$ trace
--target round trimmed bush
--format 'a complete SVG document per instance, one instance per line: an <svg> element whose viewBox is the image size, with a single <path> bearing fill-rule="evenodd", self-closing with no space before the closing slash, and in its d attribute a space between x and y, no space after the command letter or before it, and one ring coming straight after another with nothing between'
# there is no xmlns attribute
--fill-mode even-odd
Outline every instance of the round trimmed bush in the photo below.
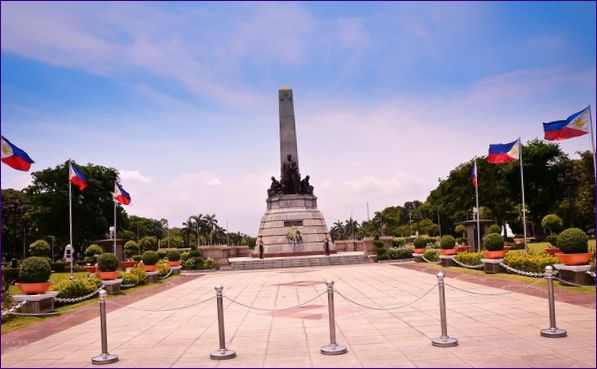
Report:
<svg viewBox="0 0 597 369"><path fill-rule="evenodd" d="M145 236L139 241L139 245L140 245L142 251L153 251L157 250L157 238L154 236Z"/></svg>
<svg viewBox="0 0 597 369"><path fill-rule="evenodd" d="M557 215L555 214L549 214L545 216L544 216L541 222L541 225L543 229L547 232L552 233L556 233L560 231L563 227L563 222L561 218Z"/></svg>
<svg viewBox="0 0 597 369"><path fill-rule="evenodd" d="M500 234L496 233L488 233L485 237L485 247L487 251L498 251L503 250L504 246L504 240L502 236Z"/></svg>
<svg viewBox="0 0 597 369"><path fill-rule="evenodd" d="M133 255L132 259L137 263L138 263L142 260L142 256L140 255Z"/></svg>
<svg viewBox="0 0 597 369"><path fill-rule="evenodd" d="M142 256L142 260L144 265L155 265L159 262L159 257L157 253L153 251L145 251Z"/></svg>
<svg viewBox="0 0 597 369"><path fill-rule="evenodd" d="M31 256L45 257L49 256L51 250L50 249L50 245L45 240L41 239L32 243L29 247L29 251Z"/></svg>
<svg viewBox="0 0 597 369"><path fill-rule="evenodd" d="M460 244L465 245L467 243L467 239L463 237L458 237L457 239L456 237L456 242L458 242Z"/></svg>
<svg viewBox="0 0 597 369"><path fill-rule="evenodd" d="M114 254L110 253L102 253L97 259L98 269L103 272L111 272L116 271L119 265L119 261L118 259Z"/></svg>
<svg viewBox="0 0 597 369"><path fill-rule="evenodd" d="M443 235L440 241L440 245L441 249L450 249L454 248L455 244L455 240L453 236L449 235Z"/></svg>
<svg viewBox="0 0 597 369"><path fill-rule="evenodd" d="M455 232L460 235L466 232L466 227L462 224L460 224L455 227Z"/></svg>
<svg viewBox="0 0 597 369"><path fill-rule="evenodd" d="M51 274L51 270L49 262L45 258L41 257L34 256L28 258L24 260L20 267L19 274L19 280L24 283L40 283L47 282Z"/></svg>
<svg viewBox="0 0 597 369"><path fill-rule="evenodd" d="M502 230L500 226L496 224L492 224L488 229L488 232L486 233L495 233L500 234Z"/></svg>
<svg viewBox="0 0 597 369"><path fill-rule="evenodd" d="M579 253L588 253L588 238L585 232L578 228L568 228L560 233L557 240L557 244L561 251L566 254Z"/></svg>
<svg viewBox="0 0 597 369"><path fill-rule="evenodd" d="M179 261L181 258L181 256L179 252L174 250L170 250L172 251L168 251L167 255L168 261Z"/></svg>
<svg viewBox="0 0 597 369"><path fill-rule="evenodd" d="M130 240L125 243L124 248L125 255L130 258L131 256L136 254L138 252L139 248L139 246L137 242L133 240Z"/></svg>
<svg viewBox="0 0 597 369"><path fill-rule="evenodd" d="M92 244L86 248L85 253L84 253L86 257L93 258L96 256L94 255L100 255L105 252L103 250L99 245L95 244Z"/></svg>
<svg viewBox="0 0 597 369"><path fill-rule="evenodd" d="M417 237L414 241L413 244L415 248L421 248L426 247L427 243L427 242L426 238L421 237Z"/></svg>
<svg viewBox="0 0 597 369"><path fill-rule="evenodd" d="M550 234L545 237L545 241L550 243L551 246L556 247L557 247L557 244L558 234L552 234L554 233Z"/></svg>

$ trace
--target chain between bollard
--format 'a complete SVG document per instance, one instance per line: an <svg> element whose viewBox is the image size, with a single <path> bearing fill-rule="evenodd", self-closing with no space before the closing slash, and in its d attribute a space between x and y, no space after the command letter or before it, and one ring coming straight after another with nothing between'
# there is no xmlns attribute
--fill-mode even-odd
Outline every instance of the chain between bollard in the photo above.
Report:
<svg viewBox="0 0 597 369"><path fill-rule="evenodd" d="M437 275L437 283L439 291L440 312L441 328L441 336L432 340L432 345L438 347L453 347L458 345L458 339L448 336L447 331L447 318L446 313L445 294L445 290L444 273L440 271Z"/></svg>
<svg viewBox="0 0 597 369"><path fill-rule="evenodd" d="M506 295L514 293L518 293L523 290L527 289L543 282L543 280L538 280L533 283L526 285L523 287L515 291L511 291L494 293L490 293L473 291L458 287L448 283L444 284L454 289L463 292L475 295L486 296L499 296ZM513 284L509 285L508 285L501 287L504 288L512 286L516 286Z"/></svg>
<svg viewBox="0 0 597 369"><path fill-rule="evenodd" d="M326 280L327 291L328 297L328 312L329 318L330 340L330 344L325 346L321 347L321 353L324 355L339 355L347 353L347 347L336 342L335 318L334 295L334 281L330 280Z"/></svg>
<svg viewBox="0 0 597 369"><path fill-rule="evenodd" d="M402 305L387 308L383 308L366 305L353 300L343 294L339 290L335 290L335 292L349 302L361 307L369 309L383 311L396 310L404 308L409 306L424 298L436 288L437 288L437 285L434 285L430 288L420 296L409 302Z"/></svg>
<svg viewBox="0 0 597 369"><path fill-rule="evenodd" d="M129 306L131 305L120 304L115 301L107 301L108 303L124 308L132 310L142 311L149 312L163 312L180 310L185 309L192 307L197 306L212 300L216 298L213 296L198 302L186 305L175 307L160 309L151 309Z"/></svg>
<svg viewBox="0 0 597 369"><path fill-rule="evenodd" d="M441 262L442 261L438 261L436 262L428 260L423 254L421 254L421 258L426 262L432 264L440 264Z"/></svg>
<svg viewBox="0 0 597 369"><path fill-rule="evenodd" d="M97 356L92 358L92 364L97 365L102 365L114 363L118 361L119 357L115 354L111 354L108 352L107 333L106 301L106 297L107 293L103 288L99 292L100 316L101 340L101 354Z"/></svg>
<svg viewBox="0 0 597 369"><path fill-rule="evenodd" d="M553 267L548 265L545 269L545 277L547 280L548 297L549 313L550 327L540 331L541 336L551 338L559 338L567 336L567 331L563 329L557 328L556 324L555 307L555 303L553 283L554 276L553 273Z"/></svg>
<svg viewBox="0 0 597 369"><path fill-rule="evenodd" d="M214 287L216 291L217 309L218 322L219 340L219 349L215 351L210 354L210 358L214 360L223 360L232 359L236 357L236 352L233 350L227 349L225 343L225 327L224 323L223 300L223 286L219 285Z"/></svg>
<svg viewBox="0 0 597 369"><path fill-rule="evenodd" d="M251 305L245 304L240 302L235 299L232 299L224 295L223 298L231 302L244 307L255 310L271 312L282 311L294 309L303 306L316 300L323 295L326 294L326 291L322 291L322 292L312 298L308 300L293 306L281 308L274 308L272 309L256 307Z"/></svg>

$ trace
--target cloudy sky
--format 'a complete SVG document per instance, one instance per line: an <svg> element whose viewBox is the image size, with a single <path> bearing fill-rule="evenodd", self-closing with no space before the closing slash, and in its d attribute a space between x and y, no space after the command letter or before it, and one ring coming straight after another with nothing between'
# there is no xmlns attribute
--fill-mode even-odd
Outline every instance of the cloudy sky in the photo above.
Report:
<svg viewBox="0 0 597 369"><path fill-rule="evenodd" d="M178 226L191 214L215 213L223 226L228 219L230 229L255 235L266 206L266 192L272 175L279 176L278 108L277 89L285 83L293 87L301 174L309 174L322 211L329 225L338 219L367 219L366 203L372 211L414 199L423 199L452 168L476 155L486 155L489 144L543 137L541 122L562 119L596 101L595 3L246 3L47 3L1 2L1 133L35 159L34 170L52 167L71 157L79 163L95 163L119 169L122 185L133 195L128 214L169 219L171 225ZM2 188L24 188L32 177L2 166ZM567 153L590 149L590 139L586 136L561 143Z"/></svg>

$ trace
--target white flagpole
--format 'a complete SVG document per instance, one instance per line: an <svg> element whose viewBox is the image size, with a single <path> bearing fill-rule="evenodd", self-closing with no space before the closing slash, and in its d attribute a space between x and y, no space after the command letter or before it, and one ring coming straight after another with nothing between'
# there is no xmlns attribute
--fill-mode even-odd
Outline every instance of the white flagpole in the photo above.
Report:
<svg viewBox="0 0 597 369"><path fill-rule="evenodd" d="M593 157L594 171L596 183L597 183L597 170L595 142L593 128L592 117L591 108L591 104L587 107L589 108L590 126L591 150L592 148Z"/></svg>
<svg viewBox="0 0 597 369"><path fill-rule="evenodd" d="M478 190L479 182L477 164L476 160L476 156L475 155L474 162L474 167L476 183L475 188L476 208L476 212L477 234L477 240L478 250L476 251L481 251L481 247L480 226L480 214L478 194Z"/></svg>
<svg viewBox="0 0 597 369"><path fill-rule="evenodd" d="M115 256L116 254L116 246L117 224L117 202L115 198L113 193L114 209L114 224L113 243L113 252Z"/></svg>
<svg viewBox="0 0 597 369"><path fill-rule="evenodd" d="M74 247L73 245L73 241L72 220L72 184L70 179L71 163L69 159L68 175L69 189L69 225L70 245Z"/></svg>
<svg viewBox="0 0 597 369"><path fill-rule="evenodd" d="M524 239L525 251L528 251L527 237L526 218L526 213L525 194L524 187L523 164L522 149L521 140L520 136L518 140L519 158L520 169L521 181L522 207L523 223L523 233Z"/></svg>

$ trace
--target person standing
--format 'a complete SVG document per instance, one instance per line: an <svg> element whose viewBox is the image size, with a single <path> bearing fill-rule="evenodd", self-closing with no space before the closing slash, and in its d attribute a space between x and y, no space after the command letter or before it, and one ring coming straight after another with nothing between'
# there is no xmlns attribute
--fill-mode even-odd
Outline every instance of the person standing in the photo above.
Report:
<svg viewBox="0 0 597 369"><path fill-rule="evenodd" d="M263 259L264 249L263 237L260 233L258 236L258 243L259 259Z"/></svg>
<svg viewBox="0 0 597 369"><path fill-rule="evenodd" d="M326 234L324 242L324 251L326 256L330 256L330 244L331 238L329 234L330 233Z"/></svg>

